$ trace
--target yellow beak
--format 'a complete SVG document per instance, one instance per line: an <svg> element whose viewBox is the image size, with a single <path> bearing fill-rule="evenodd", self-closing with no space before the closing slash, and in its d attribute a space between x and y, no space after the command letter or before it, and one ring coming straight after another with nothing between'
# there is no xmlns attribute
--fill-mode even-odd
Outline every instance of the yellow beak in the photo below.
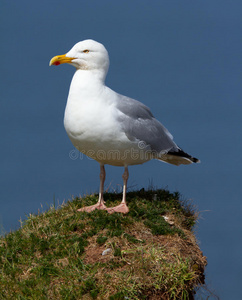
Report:
<svg viewBox="0 0 242 300"><path fill-rule="evenodd" d="M76 58L66 57L65 53L64 55L60 55L53 57L50 61L49 66L53 65L57 65L55 66L65 63L71 63L73 59L74 59Z"/></svg>

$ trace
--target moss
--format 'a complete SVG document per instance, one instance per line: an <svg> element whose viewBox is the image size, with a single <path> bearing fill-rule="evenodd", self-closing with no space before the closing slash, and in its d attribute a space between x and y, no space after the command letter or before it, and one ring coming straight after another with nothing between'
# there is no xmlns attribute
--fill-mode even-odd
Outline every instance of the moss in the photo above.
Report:
<svg viewBox="0 0 242 300"><path fill-rule="evenodd" d="M96 240L97 244L101 245L105 244L106 240L107 242L108 237L100 235L101 236L98 236Z"/></svg>

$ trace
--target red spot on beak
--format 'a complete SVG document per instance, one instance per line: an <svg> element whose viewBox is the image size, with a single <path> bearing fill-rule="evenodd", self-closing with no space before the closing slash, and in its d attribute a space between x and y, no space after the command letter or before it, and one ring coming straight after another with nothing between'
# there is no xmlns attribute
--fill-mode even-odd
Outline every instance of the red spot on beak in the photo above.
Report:
<svg viewBox="0 0 242 300"><path fill-rule="evenodd" d="M53 62L55 63L53 64L57 66L61 64L60 63L59 61L55 61L57 62Z"/></svg>

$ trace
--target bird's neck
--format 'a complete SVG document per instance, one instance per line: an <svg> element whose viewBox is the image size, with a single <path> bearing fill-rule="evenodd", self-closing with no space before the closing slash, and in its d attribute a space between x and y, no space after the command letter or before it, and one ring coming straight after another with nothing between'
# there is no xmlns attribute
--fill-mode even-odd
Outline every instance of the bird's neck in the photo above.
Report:
<svg viewBox="0 0 242 300"><path fill-rule="evenodd" d="M69 93L69 98L72 98L73 95L75 99L78 94L80 96L79 97L87 95L90 97L92 96L94 97L101 93L103 89L105 86L104 79L105 81L105 76L99 72L94 70L76 70L71 83Z"/></svg>
<svg viewBox="0 0 242 300"><path fill-rule="evenodd" d="M104 83L105 78L100 72L93 70L76 70L76 71L72 79L69 94L69 96L75 95L79 95L79 96L83 95L95 96L102 91L105 86L105 81Z"/></svg>
<svg viewBox="0 0 242 300"><path fill-rule="evenodd" d="M88 88L88 87L92 88L93 86L104 85L105 79L105 74L102 72L98 70L83 70L77 69L73 77L71 85L72 84L75 84L73 85L78 86Z"/></svg>

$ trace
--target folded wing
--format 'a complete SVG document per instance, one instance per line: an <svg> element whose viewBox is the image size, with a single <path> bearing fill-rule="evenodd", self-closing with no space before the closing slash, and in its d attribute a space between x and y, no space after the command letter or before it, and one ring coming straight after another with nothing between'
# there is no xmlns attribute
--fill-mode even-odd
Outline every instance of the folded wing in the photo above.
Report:
<svg viewBox="0 0 242 300"><path fill-rule="evenodd" d="M154 158L155 158L174 165L187 164L199 162L199 160L191 156L178 147L174 141L172 136L169 132L159 121L155 119L149 108L140 102L130 98L120 95L116 105L117 108L120 112L119 116L119 120L122 129L125 133L129 140L143 143L145 145L154 153Z"/></svg>

